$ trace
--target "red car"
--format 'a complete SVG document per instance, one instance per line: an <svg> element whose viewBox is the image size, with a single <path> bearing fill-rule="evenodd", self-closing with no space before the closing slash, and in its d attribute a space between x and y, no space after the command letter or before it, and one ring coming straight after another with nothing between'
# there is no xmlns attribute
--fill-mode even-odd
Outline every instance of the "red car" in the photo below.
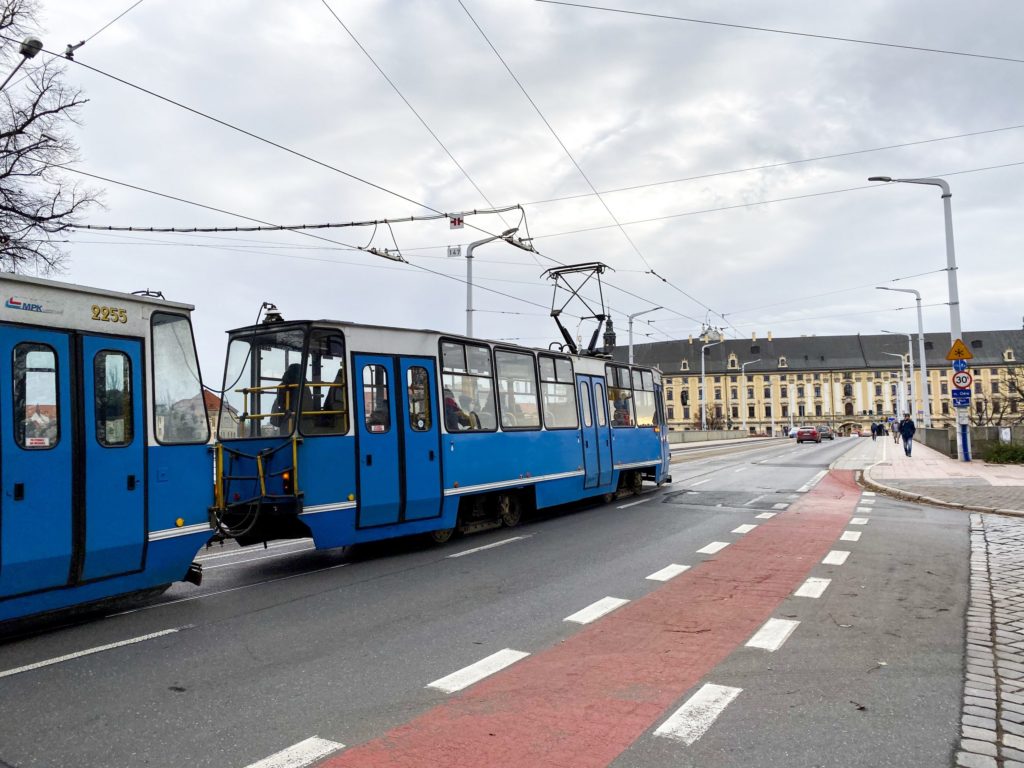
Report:
<svg viewBox="0 0 1024 768"><path fill-rule="evenodd" d="M797 429L796 440L798 444L808 440L819 444L822 440L821 435L817 427L811 426L802 426Z"/></svg>

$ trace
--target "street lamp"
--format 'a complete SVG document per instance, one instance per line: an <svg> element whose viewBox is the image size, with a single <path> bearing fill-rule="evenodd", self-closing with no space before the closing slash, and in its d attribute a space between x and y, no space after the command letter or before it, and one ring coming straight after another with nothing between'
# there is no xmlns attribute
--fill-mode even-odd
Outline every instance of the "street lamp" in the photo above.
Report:
<svg viewBox="0 0 1024 768"><path fill-rule="evenodd" d="M906 396L905 367L905 357L900 353L895 353L883 352L882 354L890 356L895 356L900 358L901 371L900 376L899 390L896 407L898 412L896 413L903 412L903 402Z"/></svg>
<svg viewBox="0 0 1024 768"><path fill-rule="evenodd" d="M704 344L701 349L701 427L702 431L707 431L706 406L707 393L706 380L705 350L712 346L723 343L724 340L719 332L720 338L716 341Z"/></svg>
<svg viewBox="0 0 1024 768"><path fill-rule="evenodd" d="M909 387L910 403L909 407L905 413L916 415L916 409L917 395L914 372L913 343L913 334L890 331L883 329L881 332L896 335L905 335L908 340L908 356L910 385Z"/></svg>
<svg viewBox="0 0 1024 768"><path fill-rule="evenodd" d="M518 226L503 231L500 235L495 235L469 243L466 256L467 262L467 281L466 335L472 338L473 332L473 278L472 267L473 251L477 247L499 239L503 240L512 245L528 251L535 251L530 243L511 237L517 232Z"/></svg>
<svg viewBox="0 0 1024 768"><path fill-rule="evenodd" d="M925 349L925 341L923 329L922 300L920 292L914 289L894 288L881 286L876 289L898 292L910 293L915 296L917 309L918 331L919 365L923 389L922 396L924 415L924 428L932 428L931 420L930 389L928 377Z"/></svg>
<svg viewBox="0 0 1024 768"><path fill-rule="evenodd" d="M941 189L944 211L944 219L951 335L953 343L961 339L961 326L957 279L957 270L953 234L951 206L951 191L947 182L939 178L922 178L896 179L886 176L872 176L867 180L891 183L907 183L937 186ZM957 408L957 422L961 436L957 442L959 458L964 461L971 461L969 425L969 414L965 408Z"/></svg>
<svg viewBox="0 0 1024 768"><path fill-rule="evenodd" d="M22 58L0 86L0 91L2 91L27 60L35 57L42 48L43 44L38 38L30 37L26 37L20 45L19 52Z"/></svg>
<svg viewBox="0 0 1024 768"><path fill-rule="evenodd" d="M747 385L745 373L745 367L748 365L760 362L760 358L755 360L748 361L741 364L741 373L742 385L741 383L742 393L741 399L742 405L742 428L744 433L747 434L747 410L746 397Z"/></svg>
<svg viewBox="0 0 1024 768"><path fill-rule="evenodd" d="M634 363L633 344L633 322L635 317L664 308L659 306L657 307L628 315L627 314L628 324L628 357L630 365Z"/></svg>

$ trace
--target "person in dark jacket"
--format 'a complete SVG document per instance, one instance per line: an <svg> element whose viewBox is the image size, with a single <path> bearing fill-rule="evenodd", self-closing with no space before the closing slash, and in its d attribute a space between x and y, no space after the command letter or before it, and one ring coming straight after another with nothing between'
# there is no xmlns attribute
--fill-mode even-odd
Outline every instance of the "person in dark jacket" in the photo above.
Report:
<svg viewBox="0 0 1024 768"><path fill-rule="evenodd" d="M916 426L909 414L906 414L899 426L899 434L903 441L904 450L907 457L911 457L913 438L916 431Z"/></svg>

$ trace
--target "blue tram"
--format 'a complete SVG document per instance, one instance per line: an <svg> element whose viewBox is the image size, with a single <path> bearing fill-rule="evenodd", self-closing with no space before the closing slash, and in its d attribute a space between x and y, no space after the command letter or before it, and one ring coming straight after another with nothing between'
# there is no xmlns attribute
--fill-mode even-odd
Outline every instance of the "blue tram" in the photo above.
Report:
<svg viewBox="0 0 1024 768"><path fill-rule="evenodd" d="M197 551L213 534L208 511L212 501L208 421L190 320L191 306L153 297L117 293L7 274L0 276L0 408L0 621L96 601L131 592L162 588L177 580L199 581L199 568L191 563Z"/></svg>
<svg viewBox="0 0 1024 768"><path fill-rule="evenodd" d="M324 321L283 322L273 313L270 322L230 331L216 455L216 499L213 518L221 533L247 544L281 538L312 537L318 549L422 533L442 543L457 532L518 523L524 510L549 507L585 498L639 490L645 478L659 484L668 479L669 453L658 370L614 363L607 359L532 349L431 332Z"/></svg>

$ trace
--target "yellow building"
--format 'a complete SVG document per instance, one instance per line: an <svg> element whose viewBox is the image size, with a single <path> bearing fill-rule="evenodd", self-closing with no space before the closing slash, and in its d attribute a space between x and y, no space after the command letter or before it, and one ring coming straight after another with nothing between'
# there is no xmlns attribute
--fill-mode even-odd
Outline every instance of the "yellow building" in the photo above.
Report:
<svg viewBox="0 0 1024 768"><path fill-rule="evenodd" d="M810 336L775 338L769 333L766 338L730 339L704 349L708 429L743 430L756 434L777 434L799 424L827 424L840 434L868 428L872 422L888 419L912 410L917 425L924 425L924 409L916 334L914 340L913 398L909 377L900 372L907 365L907 337L894 335ZM978 425L1007 425L1024 423L1024 407L1021 403L1024 373L1024 330L965 333L964 340L974 356L967 369L973 376L971 422ZM636 364L659 366L663 373L665 411L670 430L701 429L701 351L708 339L691 337L687 340L644 344L633 347ZM932 427L944 427L956 422L950 399L952 366L945 358L951 344L949 334L925 334ZM626 359L627 351L620 346L615 352L616 359Z"/></svg>

